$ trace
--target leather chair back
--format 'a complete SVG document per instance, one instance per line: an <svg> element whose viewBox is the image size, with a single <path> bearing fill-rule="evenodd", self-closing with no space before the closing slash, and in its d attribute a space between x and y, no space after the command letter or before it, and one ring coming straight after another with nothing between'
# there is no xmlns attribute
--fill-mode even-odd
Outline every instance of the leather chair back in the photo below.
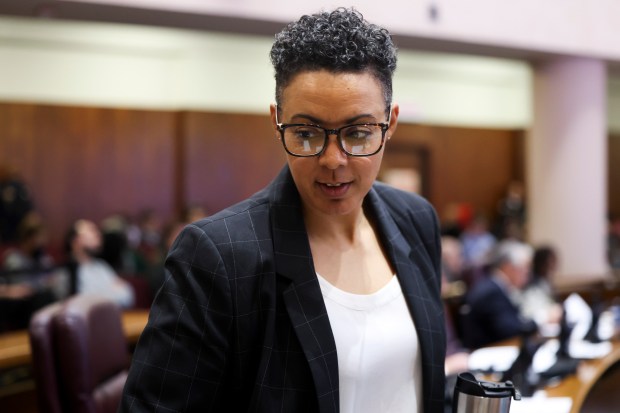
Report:
<svg viewBox="0 0 620 413"><path fill-rule="evenodd" d="M91 295L77 295L63 303L44 308L34 316L30 328L35 377L40 411L56 413L111 413L117 411L129 364L128 346L122 329L120 309L112 302L106 299Z"/></svg>
<svg viewBox="0 0 620 413"><path fill-rule="evenodd" d="M63 413L62 408L62 404L59 398L58 380L54 352L53 318L58 312L61 307L61 303L55 303L45 307L34 314L30 322L29 329L33 368L33 373L37 387L37 399L39 411L53 413Z"/></svg>

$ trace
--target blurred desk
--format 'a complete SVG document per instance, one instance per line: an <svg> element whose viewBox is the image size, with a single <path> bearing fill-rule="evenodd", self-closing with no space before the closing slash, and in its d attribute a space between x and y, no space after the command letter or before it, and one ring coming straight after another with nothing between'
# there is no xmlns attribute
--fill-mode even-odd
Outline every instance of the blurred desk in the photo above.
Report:
<svg viewBox="0 0 620 413"><path fill-rule="evenodd" d="M149 310L140 309L136 310L125 311L122 315L122 322L125 335L129 344L136 344L140 335L144 329L148 320Z"/></svg>
<svg viewBox="0 0 620 413"><path fill-rule="evenodd" d="M31 360L31 352L28 331L24 330L11 332L0 334L0 370L30 364ZM145 326L148 319L148 310L131 310L123 312L122 317L122 322L125 335L129 344L135 344Z"/></svg>
<svg viewBox="0 0 620 413"><path fill-rule="evenodd" d="M0 370L17 366L29 364L31 360L30 346L28 332L24 330L11 332L0 334Z"/></svg>
<svg viewBox="0 0 620 413"><path fill-rule="evenodd" d="M547 397L555 397L570 398L572 403L570 413L576 413L607 412L606 407L613 403L617 408L613 408L613 413L620 412L620 391L616 391L620 369L620 337L617 333L611 341L612 348L610 352L603 357L580 361L576 372L542 388ZM518 339L508 339L489 347L491 350L495 347L505 346L518 348L522 342ZM594 387L603 383L607 389L610 379L614 388L611 392L601 394L600 389ZM601 408L592 408L596 404L605 406ZM602 377L608 372L613 373L613 378L609 375ZM489 377L492 382L498 378ZM585 404L586 409L581 411Z"/></svg>
<svg viewBox="0 0 620 413"><path fill-rule="evenodd" d="M545 390L549 397L571 397L573 401L571 413L579 413L590 391L600 378L613 366L620 361L620 340L617 339L612 341L613 348L609 354L599 359L589 360L582 361L577 369L577 373L566 378L554 386L548 386Z"/></svg>

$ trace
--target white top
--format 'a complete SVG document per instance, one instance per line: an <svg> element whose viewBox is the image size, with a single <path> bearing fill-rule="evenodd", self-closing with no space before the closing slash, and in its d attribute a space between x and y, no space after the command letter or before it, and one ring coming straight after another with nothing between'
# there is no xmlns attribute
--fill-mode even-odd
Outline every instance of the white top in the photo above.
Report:
<svg viewBox="0 0 620 413"><path fill-rule="evenodd" d="M421 367L418 339L414 324L396 276L387 284L377 292L366 295L352 294L339 289L317 274L335 339L337 351L340 389L340 412L345 413L413 413L422 412L422 390Z"/></svg>
<svg viewBox="0 0 620 413"><path fill-rule="evenodd" d="M121 307L128 308L134 304L134 293L131 285L117 275L112 268L105 261L98 259L94 259L86 263L79 264L77 271L77 292L81 294L94 294L103 296L113 301Z"/></svg>

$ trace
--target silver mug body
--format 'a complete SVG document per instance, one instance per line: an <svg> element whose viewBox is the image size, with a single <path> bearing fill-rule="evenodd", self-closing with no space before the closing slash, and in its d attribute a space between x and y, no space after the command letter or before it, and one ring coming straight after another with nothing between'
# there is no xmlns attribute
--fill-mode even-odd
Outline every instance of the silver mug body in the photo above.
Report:
<svg viewBox="0 0 620 413"><path fill-rule="evenodd" d="M475 396L462 393L457 393L457 399L454 404L455 409L454 413L509 413L511 401L511 397L500 397L496 398Z"/></svg>

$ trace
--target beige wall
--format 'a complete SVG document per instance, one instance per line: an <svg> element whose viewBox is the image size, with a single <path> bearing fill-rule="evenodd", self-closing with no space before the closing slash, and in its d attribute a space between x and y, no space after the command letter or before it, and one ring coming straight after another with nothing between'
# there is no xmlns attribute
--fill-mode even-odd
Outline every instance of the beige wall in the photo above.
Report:
<svg viewBox="0 0 620 413"><path fill-rule="evenodd" d="M93 23L6 17L0 16L0 101L12 101L90 105L114 107L211 110L264 114L272 100L274 85L268 54L272 39L267 36L240 35L106 23ZM401 49L395 81L395 98L401 105L403 120L427 124L507 128L527 128L531 123L531 68L525 60L484 57L459 54L416 51ZM620 77L611 73L608 84L608 123L610 131L618 134L620 130Z"/></svg>
<svg viewBox="0 0 620 413"><path fill-rule="evenodd" d="M247 36L127 25L0 17L0 101L75 104L116 107L213 110L265 114L273 99L274 87L273 74L268 55L273 39L266 36ZM401 50L397 72L394 80L395 98L401 105L402 120L429 124L506 128L524 128L530 121L530 70L525 61Z"/></svg>
<svg viewBox="0 0 620 413"><path fill-rule="evenodd" d="M437 39L503 48L511 48L529 51L595 57L610 60L620 61L620 3L616 0L530 0L508 1L486 0L383 1L369 0L357 0L353 3L321 0L308 3L285 0L247 0L241 1L213 0L76 0L77 3L117 4L178 11L197 14L285 22L298 18L301 14L314 12L322 8L353 5L374 21L388 27L393 33L411 37ZM432 19L429 8L435 7L437 19Z"/></svg>

